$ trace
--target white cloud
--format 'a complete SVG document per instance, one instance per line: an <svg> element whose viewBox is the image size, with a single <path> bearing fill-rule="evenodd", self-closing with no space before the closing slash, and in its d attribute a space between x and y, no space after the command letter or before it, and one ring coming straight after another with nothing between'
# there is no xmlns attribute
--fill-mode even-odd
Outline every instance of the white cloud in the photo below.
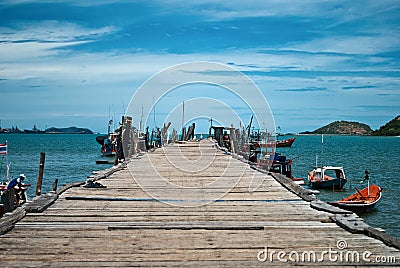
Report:
<svg viewBox="0 0 400 268"><path fill-rule="evenodd" d="M117 30L113 27L105 27L94 29L86 28L74 23L55 21L43 21L33 24L19 24L17 28L14 29L6 27L0 27L0 42L27 42L31 41L54 42L64 42L81 40L94 39L97 37L112 33Z"/></svg>
<svg viewBox="0 0 400 268"><path fill-rule="evenodd" d="M72 46L86 43L89 41L65 42L43 43L36 42L14 43L0 43L0 54L2 55L0 61L0 65L5 64L11 64L23 62L33 62L40 61L42 57L56 56L60 52L54 49L67 48L68 46Z"/></svg>
<svg viewBox="0 0 400 268"><path fill-rule="evenodd" d="M228 1L220 0L186 1L184 0L170 0L166 6L164 1L158 1L163 9L171 10L177 7L186 8L190 12L206 16L213 19L220 20L257 17L270 17L274 16L283 17L289 16L309 18L313 18L317 17L324 18L341 18L341 22L362 18L393 9L399 7L398 2L390 0L375 1L371 0L367 1L325 0L316 1L312 0L305 0L301 1L293 0L271 0L267 1L259 0L248 0L250 1L234 0Z"/></svg>
<svg viewBox="0 0 400 268"><path fill-rule="evenodd" d="M284 49L296 50L316 53L321 52L327 52L349 54L375 54L384 52L391 51L398 48L398 44L400 43L400 39L399 35L382 34L378 36L331 36L313 40L312 41L283 48Z"/></svg>
<svg viewBox="0 0 400 268"><path fill-rule="evenodd" d="M128 2L131 0L94 0L96 1L90 0L3 0L2 2L3 6L4 4L11 5L15 5L31 3L65 3L78 6L95 6L99 5L116 3L121 2Z"/></svg>
<svg viewBox="0 0 400 268"><path fill-rule="evenodd" d="M0 64L24 62L30 63L40 61L47 57L54 57L63 52L70 47L94 41L117 30L113 27L85 28L73 23L54 21L44 21L39 23L29 24L21 24L16 28L0 27L0 55L2 55L0 59Z"/></svg>

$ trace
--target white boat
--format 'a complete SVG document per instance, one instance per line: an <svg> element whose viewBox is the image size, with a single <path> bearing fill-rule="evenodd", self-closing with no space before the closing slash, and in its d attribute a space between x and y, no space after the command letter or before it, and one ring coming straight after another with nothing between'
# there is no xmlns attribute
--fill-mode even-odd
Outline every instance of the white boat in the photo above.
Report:
<svg viewBox="0 0 400 268"><path fill-rule="evenodd" d="M329 189L338 190L342 189L347 181L344 171L343 167L324 166L322 167L318 167L309 172L308 177L308 181L311 188L316 189Z"/></svg>

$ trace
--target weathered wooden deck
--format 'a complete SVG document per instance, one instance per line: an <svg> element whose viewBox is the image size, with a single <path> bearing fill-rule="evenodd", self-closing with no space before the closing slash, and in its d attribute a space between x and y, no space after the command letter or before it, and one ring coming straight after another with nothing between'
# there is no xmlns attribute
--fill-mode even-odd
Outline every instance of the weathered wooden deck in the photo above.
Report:
<svg viewBox="0 0 400 268"><path fill-rule="evenodd" d="M383 265L374 262L377 256L389 257L394 255L398 261L390 265L400 265L400 253L398 249L387 246L381 241L362 234L353 234L341 228L330 219L331 214L313 209L310 204L286 189L272 177L251 169L248 165L218 150L210 143L202 143L202 151L196 142L167 147L130 161L129 168L119 171L104 179L98 181L108 188L95 188L73 187L61 194L54 204L41 213L29 213L10 231L0 237L0 266L32 267L39 266L71 266L75 267L96 266L230 266L237 267L274 265L278 266L299 265L353 266L374 264ZM155 195L168 188L166 181L153 180L157 173L168 181L180 186L203 188L204 197L190 196L190 191L169 192L163 203L155 200L135 182L145 178L149 183L144 187ZM231 190L216 202L203 205L212 192L219 191L222 195L226 190ZM249 191L249 186L254 177L263 183L255 192ZM346 253L359 252L359 261L346 262ZM279 261L277 253L273 255L273 262L269 258L272 251L287 253L280 258L288 262ZM226 178L225 184L218 184L210 192L211 182ZM267 246L269 260L261 263L258 258L265 258L264 251ZM206 168L193 172L197 166L206 163L212 159ZM310 251L315 253L315 261L306 259ZM338 249L338 243L348 243L346 248ZM365 261L362 256L367 250L371 253ZM299 256L299 262L291 261L297 252ZM234 188L228 189L232 181Z"/></svg>

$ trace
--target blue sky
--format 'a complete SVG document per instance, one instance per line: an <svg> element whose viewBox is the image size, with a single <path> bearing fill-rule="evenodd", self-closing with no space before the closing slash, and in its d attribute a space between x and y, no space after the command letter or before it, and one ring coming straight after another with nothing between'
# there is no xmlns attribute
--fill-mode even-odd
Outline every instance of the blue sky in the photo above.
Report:
<svg viewBox="0 0 400 268"><path fill-rule="evenodd" d="M32 128L34 123L40 128L55 126L62 127L71 126L88 127L94 131L105 132L109 116L119 118L124 112L137 88L154 74L172 65L193 61L209 61L226 64L242 72L255 82L267 98L277 124L285 133L312 130L336 120L362 121L375 129L400 114L400 1L394 1L219 1L140 1L116 0L80 1L47 0L41 1L19 0L2 0L0 4L0 115L2 127ZM171 99L189 100L192 94L183 91ZM213 116L219 110L205 109L198 112L203 116ZM161 113L162 106L156 109Z"/></svg>

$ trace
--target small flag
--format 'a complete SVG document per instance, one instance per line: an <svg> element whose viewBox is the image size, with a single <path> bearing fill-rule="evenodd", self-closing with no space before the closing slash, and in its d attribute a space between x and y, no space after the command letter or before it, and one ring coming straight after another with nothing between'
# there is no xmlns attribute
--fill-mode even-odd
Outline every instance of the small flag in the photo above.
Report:
<svg viewBox="0 0 400 268"><path fill-rule="evenodd" d="M6 155L7 153L7 144L0 144L0 155Z"/></svg>

